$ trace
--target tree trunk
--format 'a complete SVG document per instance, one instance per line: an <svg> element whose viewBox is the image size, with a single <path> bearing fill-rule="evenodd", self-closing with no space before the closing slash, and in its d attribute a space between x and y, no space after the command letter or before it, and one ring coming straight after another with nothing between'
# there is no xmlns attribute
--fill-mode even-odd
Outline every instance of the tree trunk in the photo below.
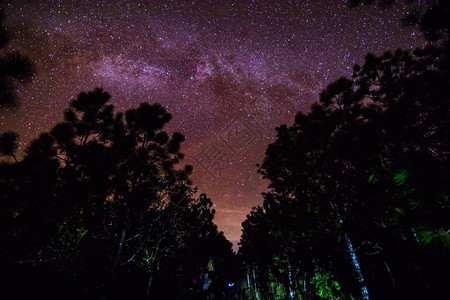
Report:
<svg viewBox="0 0 450 300"><path fill-rule="evenodd" d="M396 284L391 271L389 266L385 260L384 263L384 264L389 275L393 286L395 289L396 285Z"/></svg>
<svg viewBox="0 0 450 300"><path fill-rule="evenodd" d="M154 277L156 267L155 269L155 267L157 264L157 257L159 250L159 246L163 238L162 238L160 239L159 239L155 247L155 249L153 253L152 252L152 257L150 269L150 275L147 286L146 293L146 299L151 299L150 294Z"/></svg>
<svg viewBox="0 0 450 300"><path fill-rule="evenodd" d="M260 296L258 289L256 275L255 270L256 269L252 268L252 272L254 285L254 289L255 299L261 299Z"/></svg>
<svg viewBox="0 0 450 300"><path fill-rule="evenodd" d="M153 278L154 276L153 277L154 272L152 271L149 278L146 292L146 299L150 299L150 293L152 285Z"/></svg>
<svg viewBox="0 0 450 300"><path fill-rule="evenodd" d="M123 246L124 241L126 236L126 229L123 229L122 231L121 238L117 252L113 267L112 266L112 270L113 272L116 268L120 260L122 254Z"/></svg>
<svg viewBox="0 0 450 300"><path fill-rule="evenodd" d="M365 281L361 270L360 265L355 252L353 248L353 246L350 239L347 234L346 232L344 235L345 239L351 259L358 281L360 284L361 293L362 297L363 300L370 300L369 295Z"/></svg>

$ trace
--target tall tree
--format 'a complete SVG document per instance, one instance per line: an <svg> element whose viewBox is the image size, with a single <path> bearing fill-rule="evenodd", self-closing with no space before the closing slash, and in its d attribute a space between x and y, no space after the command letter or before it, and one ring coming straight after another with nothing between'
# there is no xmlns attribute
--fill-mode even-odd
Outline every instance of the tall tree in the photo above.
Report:
<svg viewBox="0 0 450 300"><path fill-rule="evenodd" d="M277 127L277 140L267 148L266 156L259 170L270 181L269 192L264 195L264 204L255 225L252 215L245 221L241 243L245 262L255 262L247 253L256 242L275 231L283 232L277 244L284 245L280 252L285 256L311 266L299 268L307 272L299 279L304 283L310 283L309 292L323 298L338 297L337 287L354 296L378 299L407 296L412 299L427 297L441 298L446 294L443 278L448 278L448 269L442 266L448 264L449 258L450 192L449 155L449 107L448 22L435 26L429 24L438 7L448 12L448 4L437 5L425 10L418 20L430 43L412 52L403 50L389 51L379 56L368 54L363 65L355 66L352 78L342 78L332 83L321 93L319 102L313 105L309 114L297 114L294 125ZM328 271L334 276L336 290L321 288L317 285ZM264 267L257 263L262 285L267 284ZM281 255L272 250L266 262ZM253 228L267 228L255 235ZM308 297L306 285L301 295ZM295 263L289 263L290 268L295 270Z"/></svg>
<svg viewBox="0 0 450 300"><path fill-rule="evenodd" d="M2 165L0 183L4 188L1 194L7 231L2 231L1 237L4 247L1 254L2 261L7 267L3 270L17 273L16 283L20 284L28 276L56 283L50 287L37 284L30 288L30 292L39 291L45 296L52 292L59 296L69 292L80 298L105 296L114 298L133 297L156 297L163 286L172 286L171 291L176 295L175 279L181 275L180 268L185 262L181 258L196 240L202 241L201 245L208 248L215 244L224 254L231 245L220 235L212 222L211 201L204 196L194 200L194 191L190 178L192 167L188 165L181 167L177 166L183 158L180 147L184 137L179 133L169 134L162 129L171 120L171 116L161 105L144 103L124 113L115 113L109 94L98 88L89 92L83 92L70 102L69 108L64 112L64 121L60 123L31 143L23 160L11 165L7 164ZM124 288L119 282L128 284L130 288ZM192 282L186 280L188 286L193 289Z"/></svg>

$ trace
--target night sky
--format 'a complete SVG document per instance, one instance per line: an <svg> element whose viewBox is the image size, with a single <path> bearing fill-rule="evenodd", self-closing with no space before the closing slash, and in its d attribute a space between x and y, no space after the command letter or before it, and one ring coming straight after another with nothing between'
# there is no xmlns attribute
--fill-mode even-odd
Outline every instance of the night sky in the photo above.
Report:
<svg viewBox="0 0 450 300"><path fill-rule="evenodd" d="M397 5L387 11L362 6L352 10L348 9L343 1L334 0L260 1L229 1L221 0L199 1L90 1L86 0L70 1L18 0L3 3L7 15L6 28L15 37L6 50L18 50L27 55L36 63L38 72L32 84L20 89L21 107L17 110L0 112L0 131L15 130L21 135L21 149L41 132L48 130L62 119L62 114L69 101L80 92L102 87L112 95L112 102L118 111L136 107L140 102L160 103L174 116L167 131L180 131L187 137L181 148L186 155L185 163L194 165L193 183L213 200L216 211L216 223L227 238L236 245L241 233L241 224L252 207L262 203L261 193L266 189L267 184L256 171L256 164L262 162L267 145L275 139L275 126L292 123L297 111L307 111L312 102L318 100L318 94L327 84L341 76L350 76L354 63L362 63L366 52L381 53L388 49L421 47L422 36L412 28L402 27L400 19L407 9L402 5Z"/></svg>

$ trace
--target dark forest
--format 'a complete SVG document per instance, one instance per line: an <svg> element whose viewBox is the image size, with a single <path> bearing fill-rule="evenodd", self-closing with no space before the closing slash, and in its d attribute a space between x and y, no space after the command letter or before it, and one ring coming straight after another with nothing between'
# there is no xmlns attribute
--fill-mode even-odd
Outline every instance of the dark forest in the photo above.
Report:
<svg viewBox="0 0 450 300"><path fill-rule="evenodd" d="M0 299L328 299L448 299L450 274L450 78L449 1L420 1L403 19L404 26L416 26L424 36L425 44L415 49L388 49L382 54L367 53L362 63L354 65L350 75L329 83L306 112L297 112L293 124L281 124L275 128L277 138L267 147L263 160L257 166L257 172L268 181L268 189L261 193L262 204L253 208L242 224L238 253L215 223L214 199L199 191L192 181L193 167L184 163L183 133L166 131L168 125L175 116L160 104L143 102L136 107L121 111L114 106L114 96L101 88L81 92L69 102L57 124L31 141L24 150L19 150L19 136L14 130L0 133ZM3 27L9 11L2 8L0 19L0 115L24 102L17 87L26 88L40 73L32 59L18 51L6 50L14 35ZM371 9L388 9L395 1L348 1L348 14L362 5L378 4Z"/></svg>

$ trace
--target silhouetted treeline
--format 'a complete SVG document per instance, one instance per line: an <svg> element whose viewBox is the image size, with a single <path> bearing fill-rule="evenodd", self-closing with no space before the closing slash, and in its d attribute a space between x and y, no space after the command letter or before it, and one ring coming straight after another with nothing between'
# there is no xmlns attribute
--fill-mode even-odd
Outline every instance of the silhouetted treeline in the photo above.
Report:
<svg viewBox="0 0 450 300"><path fill-rule="evenodd" d="M197 299L213 297L220 299L225 294L227 281L230 277L234 258L231 246L213 222L214 213L210 199L203 194L195 199L189 176L192 171L192 166L176 167L183 157L179 147L185 136L176 132L170 135L162 129L172 118L160 104L142 103L138 108L129 110L125 113L115 113L113 105L109 104L110 95L99 88L93 91L80 93L64 113L64 120L32 142L23 159L15 163L0 164L1 246L0 251L2 294L12 298L71 299L139 299L147 297L153 299Z"/></svg>
<svg viewBox="0 0 450 300"><path fill-rule="evenodd" d="M22 157L16 157L17 135L11 131L0 135L0 154L5 158L0 165L0 299L228 299L232 298L249 299L447 299L448 294L450 234L449 103L450 95L448 2L440 1L421 12L417 10L405 19L405 23L419 25L427 40L425 46L412 51L396 50L379 55L367 54L363 65L354 67L352 78L341 78L329 85L308 113L298 113L293 125L277 127L277 140L269 146L259 171L270 182L269 191L263 194L263 205L253 209L244 222L238 259L233 255L230 244L215 225L211 200L204 193L197 198L190 179L192 166L179 166L183 158L180 148L185 136L176 132L170 135L163 130L172 117L161 105L144 103L123 113L115 111L108 94L101 89L80 93L64 112L63 121L31 142ZM15 53L0 57L0 106L16 104L15 86L31 80L35 67L25 56ZM0 48L8 42L8 35L0 29Z"/></svg>
<svg viewBox="0 0 450 300"><path fill-rule="evenodd" d="M17 156L18 135L13 131L0 134L0 154L3 160L0 164L0 277L1 287L0 298L12 299L222 299L230 295L228 284L235 275L235 258L229 243L213 222L214 212L211 201L204 193L197 198L190 179L192 166L178 166L184 155L179 150L185 136L177 132L170 135L162 129L171 119L171 115L159 104L142 103L138 108L116 113L109 94L100 89L78 94L64 112L64 120L31 142L20 160ZM0 57L0 107L14 108L18 106L17 86L31 81L36 68L29 58L18 52L5 52ZM4 13L0 9L0 47L4 48L12 37L3 27Z"/></svg>
<svg viewBox="0 0 450 300"><path fill-rule="evenodd" d="M408 19L410 23L419 24L426 37L426 45L413 51L398 50L388 51L381 55L367 54L361 66L355 65L352 78L341 78L331 84L321 93L319 102L315 103L307 114L298 113L293 125L277 127L277 140L267 148L265 158L258 171L270 181L269 191L263 194L263 205L254 208L244 221L239 253L247 273L246 282L247 296L261 299L448 299L448 281L450 277L450 185L449 136L450 98L448 1L436 1L436 5L429 7L421 14L417 11Z"/></svg>

